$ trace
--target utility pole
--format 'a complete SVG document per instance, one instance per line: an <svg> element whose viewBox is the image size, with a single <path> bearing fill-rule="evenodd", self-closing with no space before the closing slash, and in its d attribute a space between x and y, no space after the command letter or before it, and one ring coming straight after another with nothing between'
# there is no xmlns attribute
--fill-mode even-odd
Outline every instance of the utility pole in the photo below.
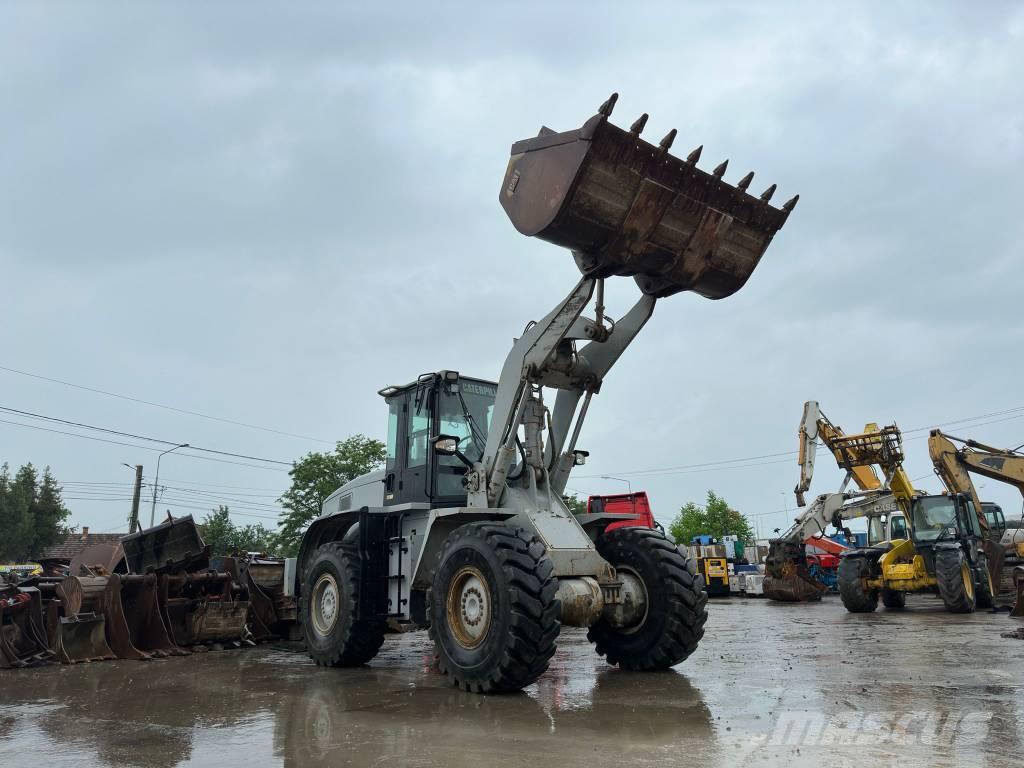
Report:
<svg viewBox="0 0 1024 768"><path fill-rule="evenodd" d="M132 503L131 513L129 521L129 533L133 533L140 528L139 523L139 512L143 471L143 465L136 465L135 469L136 475Z"/></svg>

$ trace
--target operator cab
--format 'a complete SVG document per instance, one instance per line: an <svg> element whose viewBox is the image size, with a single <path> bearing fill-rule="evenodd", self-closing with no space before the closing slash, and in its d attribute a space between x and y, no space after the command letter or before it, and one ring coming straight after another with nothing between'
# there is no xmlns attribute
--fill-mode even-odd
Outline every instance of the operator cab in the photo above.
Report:
<svg viewBox="0 0 1024 768"><path fill-rule="evenodd" d="M459 438L458 449L470 462L481 461L485 447L497 391L496 383L461 376L455 371L422 374L415 382L404 386L385 388L379 391L388 405L387 460L383 480L383 503L385 507L410 503L427 503L432 508L465 506L467 493L463 484L466 466L458 456L441 454L434 450L433 440L441 435Z"/></svg>

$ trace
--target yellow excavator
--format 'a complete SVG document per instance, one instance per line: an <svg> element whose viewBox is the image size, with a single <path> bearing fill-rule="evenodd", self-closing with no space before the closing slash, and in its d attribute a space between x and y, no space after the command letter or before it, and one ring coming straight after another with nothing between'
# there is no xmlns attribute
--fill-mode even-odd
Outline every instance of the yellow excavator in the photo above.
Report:
<svg viewBox="0 0 1024 768"><path fill-rule="evenodd" d="M890 536L877 536L879 532L905 532L905 519L900 512L904 501L914 494L911 483L902 468L901 435L895 425L880 428L875 422L867 424L862 433L848 435L822 412L818 402L812 400L805 403L798 433L800 480L795 490L798 507L806 507L805 494L810 488L819 441L826 447L846 474L837 492L819 495L794 521L793 525L770 543L766 565L764 587L766 597L776 601L799 602L819 599L827 587L811 574L806 553L806 543L816 536L821 549L832 549L822 537L828 525L841 529L844 521L864 517L869 519L870 541L885 540ZM857 490L847 490L852 480ZM882 469L883 477L879 477L876 466Z"/></svg>
<svg viewBox="0 0 1024 768"><path fill-rule="evenodd" d="M935 429L930 432L928 443L929 453L936 473L949 493L968 497L975 508L982 510L987 533L986 551L994 584L999 584L1005 556L1024 559L1024 543L1011 539L1004 543L999 542L1006 528L1002 512L997 506L981 502L971 476L971 472L1014 486L1024 495L1024 455L1017 449L1000 449L969 439L964 439L945 434L941 430ZM1014 615L1024 615L1024 570L1018 566L1015 580L1018 585L1018 597Z"/></svg>
<svg viewBox="0 0 1024 768"><path fill-rule="evenodd" d="M993 575L997 548L989 537L990 526L977 495L947 487L951 492L940 495L916 494L902 467L902 448L900 439L891 437L885 446L871 441L860 449L867 455L878 449L877 463L884 467L887 460L893 474L892 489L910 524L908 538L895 538L845 553L838 568L839 591L845 607L854 613L875 611L880 597L888 609L904 608L906 593L938 593L947 611L958 613L973 612L977 607L992 608L995 591Z"/></svg>

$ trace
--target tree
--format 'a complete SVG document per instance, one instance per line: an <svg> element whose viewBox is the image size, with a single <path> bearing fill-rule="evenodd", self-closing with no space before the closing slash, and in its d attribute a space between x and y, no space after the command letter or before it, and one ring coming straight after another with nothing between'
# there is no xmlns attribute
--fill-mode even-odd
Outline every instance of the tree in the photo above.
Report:
<svg viewBox="0 0 1024 768"><path fill-rule="evenodd" d="M322 453L316 452L310 453L295 462L289 473L292 480L291 488L280 497L279 501L286 510L282 517L277 536L277 547L283 554L292 555L297 551L302 534L309 522L321 512L322 506L327 497L341 486L359 476L382 466L386 457L386 446L380 441L360 435L355 435L337 443L334 451Z"/></svg>
<svg viewBox="0 0 1024 768"><path fill-rule="evenodd" d="M64 524L71 512L63 504L61 495L62 489L47 466L41 478L31 463L22 466L12 479L7 463L0 467L0 553L0 561L24 561L41 554L43 550L59 541L69 530Z"/></svg>
<svg viewBox="0 0 1024 768"><path fill-rule="evenodd" d="M578 498L574 493L570 495L564 495L562 498L569 510L573 515L583 514L587 512L587 502Z"/></svg>
<svg viewBox="0 0 1024 768"><path fill-rule="evenodd" d="M676 517L669 526L669 533L678 544L688 545L695 535L710 535L720 540L724 535L736 535L744 542L754 542L753 530L748 520L738 511L730 508L727 502L713 491L709 490L704 508L691 501L682 507Z"/></svg>
<svg viewBox="0 0 1024 768"><path fill-rule="evenodd" d="M217 509L212 511L198 526L204 543L210 546L211 556L223 556L238 552L257 552L270 554L273 550L274 534L261 524L238 526L232 521L228 505L219 505Z"/></svg>

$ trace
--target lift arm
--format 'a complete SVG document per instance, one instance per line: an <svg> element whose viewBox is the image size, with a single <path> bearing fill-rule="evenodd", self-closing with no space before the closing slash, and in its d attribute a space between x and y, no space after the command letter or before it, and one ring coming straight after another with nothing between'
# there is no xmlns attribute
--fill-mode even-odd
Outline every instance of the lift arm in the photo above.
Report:
<svg viewBox="0 0 1024 768"><path fill-rule="evenodd" d="M806 401L798 433L799 441L799 452L800 480L795 489L798 506L805 507L805 494L810 488L819 438L833 454L839 466L847 470L848 475L843 484L843 489L851 478L862 492L882 489L882 483L874 467L870 462L862 461L856 452L852 453L841 448L842 438L846 437L842 429L832 423L821 411L818 401ZM879 432L877 425L868 424L864 432Z"/></svg>
<svg viewBox="0 0 1024 768"><path fill-rule="evenodd" d="M983 531L988 532L989 524L983 510L982 503L970 475L974 473L1015 486L1024 496L1024 455L1015 450L999 449L975 441L949 436L935 429L930 432L928 446L935 471L946 489L951 493L966 493L971 499ZM960 443L962 447L958 448L954 443Z"/></svg>

